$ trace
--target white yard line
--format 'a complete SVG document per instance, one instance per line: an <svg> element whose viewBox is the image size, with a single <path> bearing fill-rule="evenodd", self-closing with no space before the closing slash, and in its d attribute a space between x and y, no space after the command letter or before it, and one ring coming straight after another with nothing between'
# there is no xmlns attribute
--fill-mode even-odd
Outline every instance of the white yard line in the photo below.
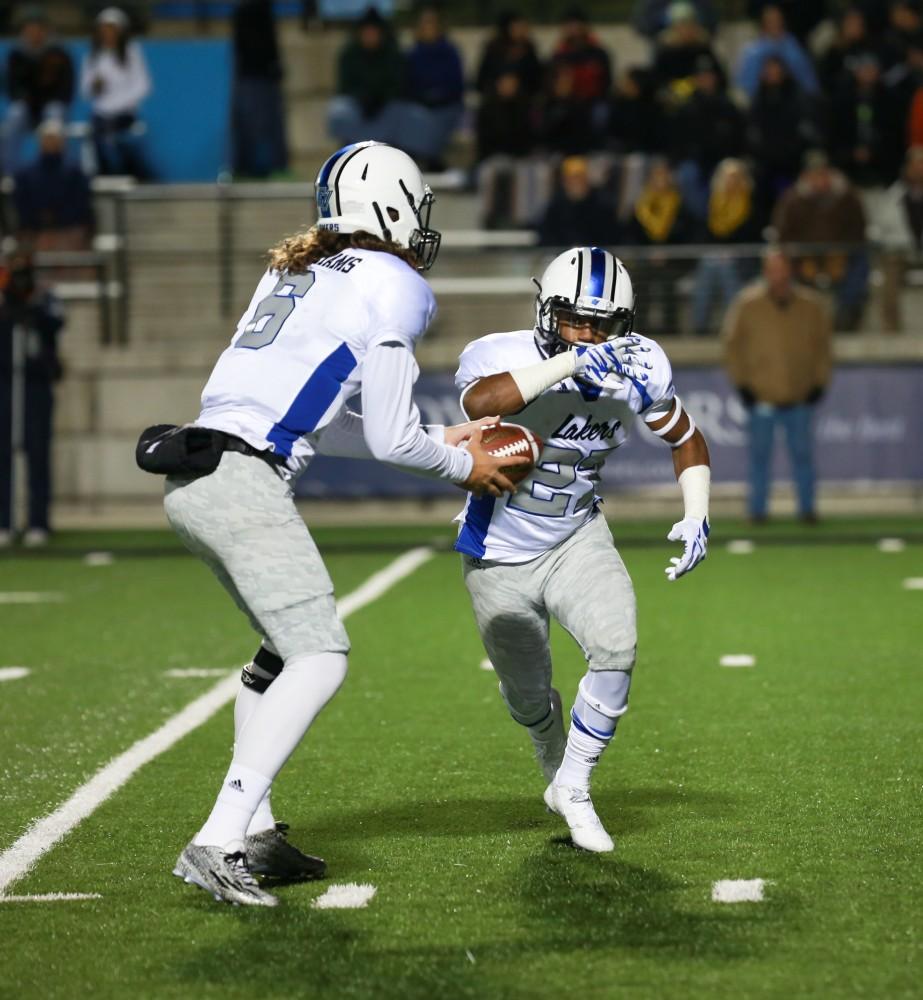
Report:
<svg viewBox="0 0 923 1000"><path fill-rule="evenodd" d="M80 901L103 898L99 893L48 893L32 895L0 895L0 903Z"/></svg>
<svg viewBox="0 0 923 1000"><path fill-rule="evenodd" d="M910 590L923 590L923 578L916 577L914 578L907 578L902 582L903 589Z"/></svg>
<svg viewBox="0 0 923 1000"><path fill-rule="evenodd" d="M750 902L763 901L766 882L762 879L751 879L749 880L720 880L713 883L711 897L711 901L725 903Z"/></svg>
<svg viewBox="0 0 923 1000"><path fill-rule="evenodd" d="M753 667L756 663L756 658L751 654L725 654L720 657L719 662L719 666L732 668Z"/></svg>
<svg viewBox="0 0 923 1000"><path fill-rule="evenodd" d="M751 540L745 539L730 540L727 544L727 551L731 554L736 554L740 555L753 553L755 549L755 545Z"/></svg>
<svg viewBox="0 0 923 1000"><path fill-rule="evenodd" d="M5 667L0 667L0 682L9 681L24 678L30 674L30 669L22 666L9 666Z"/></svg>
<svg viewBox="0 0 923 1000"><path fill-rule="evenodd" d="M313 901L312 906L316 909L353 909L366 907L377 892L375 885L367 884L348 883L344 884L332 885L319 897Z"/></svg>
<svg viewBox="0 0 923 1000"><path fill-rule="evenodd" d="M39 859L130 779L142 766L168 750L189 733L203 724L236 696L240 681L234 672L171 718L152 734L142 739L107 764L49 815L37 821L10 847L0 854L0 899L9 886L26 875ZM433 549L419 548L407 552L370 577L358 588L337 603L341 618L345 618L374 601L433 556Z"/></svg>
<svg viewBox="0 0 923 1000"><path fill-rule="evenodd" d="M2 591L0 594L0 604L23 604L46 603L61 602L67 599L64 594L57 592L26 592Z"/></svg>

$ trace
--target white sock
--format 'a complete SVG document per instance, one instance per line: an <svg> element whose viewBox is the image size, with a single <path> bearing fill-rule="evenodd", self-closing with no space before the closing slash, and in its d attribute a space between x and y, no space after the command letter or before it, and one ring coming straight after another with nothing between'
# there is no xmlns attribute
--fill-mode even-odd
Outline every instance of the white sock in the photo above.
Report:
<svg viewBox="0 0 923 1000"><path fill-rule="evenodd" d="M242 849L248 827L276 775L299 743L316 716L339 688L346 676L348 658L342 653L321 653L289 660L280 674L248 714L236 744L233 760L224 784L209 818L194 840L195 844L220 846L229 851Z"/></svg>
<svg viewBox="0 0 923 1000"><path fill-rule="evenodd" d="M235 749L243 728L258 705L263 695L241 683L235 703L234 717L235 727ZM248 836L267 830L275 828L275 821L270 804L271 786L260 801L246 831Z"/></svg>
<svg viewBox="0 0 923 1000"><path fill-rule="evenodd" d="M194 839L195 844L205 846L217 846L229 853L242 850L247 827L260 801L264 797L272 779L241 765L234 760L230 767L211 813L203 826Z"/></svg>
<svg viewBox="0 0 923 1000"><path fill-rule="evenodd" d="M582 694L578 693L571 715L571 725L568 735L564 759L554 779L555 783L585 790L589 789L591 775L605 749L609 744L614 734L617 720L602 714L587 704Z"/></svg>

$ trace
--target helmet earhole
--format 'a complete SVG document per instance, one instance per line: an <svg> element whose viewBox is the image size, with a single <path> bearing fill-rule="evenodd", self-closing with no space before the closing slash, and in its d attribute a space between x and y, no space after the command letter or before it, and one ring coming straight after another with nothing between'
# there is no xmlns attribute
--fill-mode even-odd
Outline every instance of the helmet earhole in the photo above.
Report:
<svg viewBox="0 0 923 1000"><path fill-rule="evenodd" d="M388 215L392 222L396 222L400 219L400 214L398 210L392 207L388 207L386 211L387 211Z"/></svg>

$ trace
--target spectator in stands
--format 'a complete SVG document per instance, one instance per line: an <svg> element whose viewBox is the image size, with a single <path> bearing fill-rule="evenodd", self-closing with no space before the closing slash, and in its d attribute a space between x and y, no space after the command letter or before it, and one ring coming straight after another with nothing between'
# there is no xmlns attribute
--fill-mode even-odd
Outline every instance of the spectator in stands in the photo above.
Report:
<svg viewBox="0 0 923 1000"><path fill-rule="evenodd" d="M731 250L723 252L716 247L761 243L764 222L754 195L754 182L747 165L740 159L728 158L719 164L712 177L707 216L703 228L702 242L714 245L716 250L700 256L696 269L692 307L693 333L703 335L711 332L711 316L714 305L724 308L756 271L750 257L740 255Z"/></svg>
<svg viewBox="0 0 923 1000"><path fill-rule="evenodd" d="M560 170L560 183L538 225L540 243L544 246L563 247L582 245L605 245L614 241L615 232L614 212L602 195L591 183L588 164L583 156L569 156L562 162Z"/></svg>
<svg viewBox="0 0 923 1000"><path fill-rule="evenodd" d="M766 4L760 14L760 36L745 47L740 58L736 75L736 84L751 100L755 97L761 79L762 69L767 59L773 57L781 61L802 90L809 95L818 95L819 86L810 56L794 36L787 31L784 14L777 3Z"/></svg>
<svg viewBox="0 0 923 1000"><path fill-rule="evenodd" d="M94 228L94 216L89 181L81 169L67 160L64 127L57 119L49 119L39 126L40 153L35 162L17 172L13 197L17 218L17 240L20 246L42 251L85 250L90 247Z"/></svg>
<svg viewBox="0 0 923 1000"><path fill-rule="evenodd" d="M628 224L624 242L654 248L687 243L695 234L694 219L684 203L681 191L666 159L657 159L652 162L647 179L635 204L633 215ZM677 283L688 268L688 262L674 256L651 254L635 267L645 292L638 300L639 315L638 328L653 335L679 333Z"/></svg>
<svg viewBox="0 0 923 1000"><path fill-rule="evenodd" d="M692 79L706 60L710 62L723 87L725 80L724 71L712 48L708 33L698 22L695 7L690 3L680 1L671 4L668 10L669 25L658 37L654 56L653 69L658 88L664 92L667 99L675 102L685 100L692 91Z"/></svg>
<svg viewBox="0 0 923 1000"><path fill-rule="evenodd" d="M10 546L17 526L13 522L13 448L21 444L26 457L28 492L28 522L23 541L26 546L40 546L47 542L50 530L51 468L50 454L52 433L53 383L61 377L62 370L57 351L57 337L65 322L56 297L37 286L31 256L17 252L0 271L0 547ZM13 381L18 369L22 377L21 413L13 414L14 397ZM20 441L13 441L14 427L21 427Z"/></svg>
<svg viewBox="0 0 923 1000"><path fill-rule="evenodd" d="M403 145L420 163L423 169L440 170L445 168L444 151L463 114L464 77L460 51L446 36L438 9L429 5L419 10L415 30L415 42L407 54L407 93L409 102L408 131Z"/></svg>
<svg viewBox="0 0 923 1000"><path fill-rule="evenodd" d="M276 32L275 17L271 0L238 0L232 19L234 67L231 120L232 168L235 175L263 178L287 171L289 161L282 82L284 74Z"/></svg>
<svg viewBox="0 0 923 1000"><path fill-rule="evenodd" d="M6 81L9 103L3 126L3 173L13 175L20 165L20 148L23 138L43 121L49 119L66 120L74 89L74 73L72 61L66 50L49 40L49 24L41 7L36 6L25 9L19 19L20 31L18 41L7 56Z"/></svg>
<svg viewBox="0 0 923 1000"><path fill-rule="evenodd" d="M668 123L667 151L690 210L700 218L704 218L708 210L709 190L712 173L720 161L743 153L745 140L744 116L735 103L728 97L714 63L708 56L701 56L692 79L693 91L687 100L677 105Z"/></svg>
<svg viewBox="0 0 923 1000"><path fill-rule="evenodd" d="M796 184L783 194L774 211L773 222L778 238L783 244L828 244L816 252L799 252L794 262L796 277L806 284L832 289L835 296L837 329L851 331L859 328L866 299L869 273L868 253L865 247L866 221L862 202L857 192L842 173L832 168L825 153L816 149L806 155L804 168Z"/></svg>
<svg viewBox="0 0 923 1000"><path fill-rule="evenodd" d="M825 302L817 293L793 284L791 262L781 250L771 249L764 258L763 279L742 290L726 316L723 333L726 371L749 412L750 473L748 511L753 524L766 522L774 431L778 424L784 428L796 487L800 520L809 523L816 523L812 422L814 405L823 397L830 375L832 362L830 314Z"/></svg>
<svg viewBox="0 0 923 1000"><path fill-rule="evenodd" d="M374 8L370 8L355 25L353 36L339 52L337 94L331 101L328 110L328 127L331 134L343 143L373 139L400 145L404 114L400 102L405 88L405 68L403 58L389 25Z"/></svg>
<svg viewBox="0 0 923 1000"><path fill-rule="evenodd" d="M761 20L763 12L767 6L775 6L782 12L787 28L807 50L809 36L828 16L828 0L748 0L748 16L755 20Z"/></svg>
<svg viewBox="0 0 923 1000"><path fill-rule="evenodd" d="M747 115L747 146L756 166L757 195L763 211L768 215L778 198L796 180L805 152L820 143L820 131L815 104L809 96L803 93L790 75L784 63L775 57L769 57L762 65L760 83Z"/></svg>
<svg viewBox="0 0 923 1000"><path fill-rule="evenodd" d="M519 157L528 155L534 147L536 136L534 121L534 103L530 95L524 88L521 77L517 72L509 71L492 80L482 97L477 114L477 157L479 162L497 154Z"/></svg>
<svg viewBox="0 0 923 1000"><path fill-rule="evenodd" d="M846 69L830 96L829 146L833 162L855 183L863 187L886 185L894 181L898 173L905 146L905 129L900 102L883 81L877 56L871 52L853 54L847 61Z"/></svg>
<svg viewBox="0 0 923 1000"><path fill-rule="evenodd" d="M617 79L610 107L608 132L610 149L619 153L651 153L661 151L665 142L663 115L656 93L655 80L649 68L633 67L624 73Z"/></svg>
<svg viewBox="0 0 923 1000"><path fill-rule="evenodd" d="M139 106L151 89L150 77L141 47L130 36L130 24L127 16L120 8L108 7L101 11L96 19L91 48L81 67L81 93L91 103L93 135L99 173L105 175L128 175L142 180L148 177L148 170L136 136Z"/></svg>
<svg viewBox="0 0 923 1000"><path fill-rule="evenodd" d="M909 47L923 45L923 17L918 0L892 0L888 7L888 24L882 36L882 49L881 54L884 67L888 69L905 61Z"/></svg>
<svg viewBox="0 0 923 1000"><path fill-rule="evenodd" d="M907 263L912 260L918 264L923 258L923 146L912 146L907 152L902 176L890 187L874 215L877 239L883 249L882 266L884 285L882 292L882 317L884 330L897 333L903 328L900 304L900 292Z"/></svg>
<svg viewBox="0 0 923 1000"><path fill-rule="evenodd" d="M481 58L476 80L476 88L483 95L496 92L496 82L503 76L514 75L517 79L519 92L527 97L534 97L540 92L542 81L542 66L531 38L529 25L525 18L513 11L500 15L495 33L486 46Z"/></svg>
<svg viewBox="0 0 923 1000"><path fill-rule="evenodd" d="M600 134L594 120L594 106L577 95L576 88L576 77L570 67L565 65L552 65L549 75L549 90L542 103L539 118L539 142L546 150L567 155L587 153L602 146Z"/></svg>
<svg viewBox="0 0 923 1000"><path fill-rule="evenodd" d="M570 99L584 106L589 113L592 122L598 129L605 125L607 99L612 81L612 71L609 55L601 46L592 31L585 13L578 7L570 9L564 16L558 43L552 55L549 68L552 79L556 81L567 81L565 85Z"/></svg>
<svg viewBox="0 0 923 1000"><path fill-rule="evenodd" d="M632 24L638 32L654 42L659 34L670 26L670 8L675 4L675 0L636 0L632 17ZM694 9L696 20L710 35L714 35L718 25L718 15L711 0L692 0L691 5Z"/></svg>
<svg viewBox="0 0 923 1000"><path fill-rule="evenodd" d="M829 95L838 87L842 77L848 73L847 63L852 57L875 51L875 46L868 30L866 18L861 6L847 7L840 17L835 38L818 62L818 74L823 91Z"/></svg>

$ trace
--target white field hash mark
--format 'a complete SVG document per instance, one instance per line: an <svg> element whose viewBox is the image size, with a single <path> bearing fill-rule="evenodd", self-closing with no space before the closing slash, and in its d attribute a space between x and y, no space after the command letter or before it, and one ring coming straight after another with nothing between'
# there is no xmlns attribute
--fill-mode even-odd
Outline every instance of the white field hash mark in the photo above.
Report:
<svg viewBox="0 0 923 1000"><path fill-rule="evenodd" d="M22 666L9 666L5 667L0 667L0 682L9 681L24 678L30 674L30 669Z"/></svg>
<svg viewBox="0 0 923 1000"><path fill-rule="evenodd" d="M374 885L368 884L345 883L345 884L331 885L322 895L313 901L312 907L316 909L352 909L365 908L378 891Z"/></svg>
<svg viewBox="0 0 923 1000"><path fill-rule="evenodd" d="M923 590L923 577L905 578L902 585L905 590Z"/></svg>
<svg viewBox="0 0 923 1000"><path fill-rule="evenodd" d="M732 668L753 667L756 663L756 658L751 654L725 654L720 657L719 662L719 666Z"/></svg>
<svg viewBox="0 0 923 1000"><path fill-rule="evenodd" d="M109 762L53 812L32 824L20 838L0 854L0 901L24 901L35 897L5 897L7 888L28 873L40 858L130 779L142 766L168 750L184 737L204 723L236 696L240 682L235 671L172 717L158 729ZM375 600L433 556L433 550L427 547L409 550L369 578L358 588L338 603L339 615L344 619ZM48 894L55 899L62 894Z"/></svg>
<svg viewBox="0 0 923 1000"><path fill-rule="evenodd" d="M62 602L66 600L65 594L58 592L0 591L0 604L12 604L17 605L22 604L51 603Z"/></svg>
<svg viewBox="0 0 923 1000"><path fill-rule="evenodd" d="M224 668L177 668L167 670L164 675L171 678L185 679L190 678L200 678L225 677L231 672Z"/></svg>
<svg viewBox="0 0 923 1000"><path fill-rule="evenodd" d="M762 879L751 879L749 880L720 880L713 883L711 897L712 902L730 903L745 902L758 902L763 900L766 882Z"/></svg>

